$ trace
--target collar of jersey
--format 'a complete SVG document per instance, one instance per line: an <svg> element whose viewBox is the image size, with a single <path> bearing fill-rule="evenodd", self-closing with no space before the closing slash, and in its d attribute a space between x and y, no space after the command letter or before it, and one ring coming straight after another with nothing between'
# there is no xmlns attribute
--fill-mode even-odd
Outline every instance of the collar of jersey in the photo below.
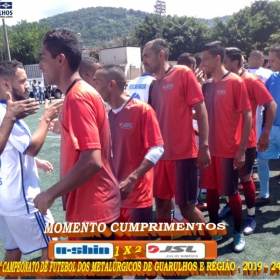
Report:
<svg viewBox="0 0 280 280"><path fill-rule="evenodd" d="M1 105L2 104L6 104L6 100L0 100Z"/></svg>

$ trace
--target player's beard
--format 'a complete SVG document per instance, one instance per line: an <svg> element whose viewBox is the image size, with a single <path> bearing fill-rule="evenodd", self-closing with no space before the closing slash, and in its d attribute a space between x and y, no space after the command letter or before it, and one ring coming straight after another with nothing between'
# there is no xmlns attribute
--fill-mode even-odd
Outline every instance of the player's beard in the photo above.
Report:
<svg viewBox="0 0 280 280"><path fill-rule="evenodd" d="M23 93L21 95L20 91L19 91L16 89L12 87L12 95L13 97L16 101L25 100L27 95L25 97Z"/></svg>

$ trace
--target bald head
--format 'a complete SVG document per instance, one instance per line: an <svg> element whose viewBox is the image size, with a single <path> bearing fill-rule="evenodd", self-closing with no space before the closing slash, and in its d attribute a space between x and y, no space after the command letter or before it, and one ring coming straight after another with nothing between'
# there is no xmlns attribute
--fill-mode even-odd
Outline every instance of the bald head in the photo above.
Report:
<svg viewBox="0 0 280 280"><path fill-rule="evenodd" d="M93 86L93 78L97 69L99 66L98 60L92 57L83 57L80 64L79 69L79 73L82 79L92 86Z"/></svg>
<svg viewBox="0 0 280 280"><path fill-rule="evenodd" d="M258 68L262 66L263 64L264 56L262 52L258 50L253 50L250 54L248 61L249 63L250 68Z"/></svg>

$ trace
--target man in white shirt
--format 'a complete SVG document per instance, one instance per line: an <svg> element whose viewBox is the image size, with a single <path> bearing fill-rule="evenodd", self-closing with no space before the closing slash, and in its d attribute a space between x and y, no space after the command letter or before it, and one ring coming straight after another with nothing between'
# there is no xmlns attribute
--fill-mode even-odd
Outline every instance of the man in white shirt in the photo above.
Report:
<svg viewBox="0 0 280 280"><path fill-rule="evenodd" d="M270 77L273 72L270 70L262 67L264 60L264 55L261 51L257 50L253 50L250 54L248 61L249 63L249 67L248 71L254 75L258 77L265 83L268 78ZM261 133L263 120L263 106L259 106L257 107L256 118L256 129L257 141L259 138Z"/></svg>
<svg viewBox="0 0 280 280"><path fill-rule="evenodd" d="M0 234L4 247L6 250L5 261L19 261L22 253L27 254L38 250L42 250L41 261L48 260L48 255L47 248L50 238L44 234L45 222L54 222L50 212L45 216L41 215L34 206L33 199L40 192L38 175L36 163L42 167L42 162L35 159L43 144L46 136L49 124L58 114L62 106L62 101L47 107L45 104L45 110L38 127L32 136L29 129L23 120L18 120L14 123L4 150L1 155L1 168L0 175L1 179L0 198ZM0 104L0 124L3 124L7 109L7 97L6 93L10 91L13 101L20 101L26 99L29 85L27 81L27 77L23 66L19 61L0 61L0 93L1 97Z"/></svg>

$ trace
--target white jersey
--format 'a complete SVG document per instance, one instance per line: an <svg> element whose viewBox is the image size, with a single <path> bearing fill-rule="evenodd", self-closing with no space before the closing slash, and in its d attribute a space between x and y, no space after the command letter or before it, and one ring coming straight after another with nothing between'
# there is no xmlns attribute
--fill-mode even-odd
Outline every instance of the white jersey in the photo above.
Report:
<svg viewBox="0 0 280 280"><path fill-rule="evenodd" d="M146 103L148 103L149 95L149 89L152 82L152 81L156 79L151 75L149 74L144 74L139 77L135 79L130 81L126 89L130 95L134 98L140 99L142 101Z"/></svg>
<svg viewBox="0 0 280 280"><path fill-rule="evenodd" d="M273 72L271 70L261 67L259 68L252 68L248 69L249 71L249 72L258 77L265 83L268 78L270 77Z"/></svg>
<svg viewBox="0 0 280 280"><path fill-rule="evenodd" d="M265 83L271 75L273 73L271 70L261 67L259 68L251 68L250 67L249 72L258 77ZM258 140L261 134L262 129L263 117L263 106L259 106L257 107L256 116L256 128L257 140Z"/></svg>
<svg viewBox="0 0 280 280"><path fill-rule="evenodd" d="M27 125L22 120L18 120L14 125L5 148L0 157L1 162L0 181L0 215L7 216L14 216L32 213L38 211L34 206L33 200L40 191L38 173L35 158L27 155L25 153L29 146L31 138L31 134ZM6 112L6 102L1 100L0 103L0 123L1 125Z"/></svg>

